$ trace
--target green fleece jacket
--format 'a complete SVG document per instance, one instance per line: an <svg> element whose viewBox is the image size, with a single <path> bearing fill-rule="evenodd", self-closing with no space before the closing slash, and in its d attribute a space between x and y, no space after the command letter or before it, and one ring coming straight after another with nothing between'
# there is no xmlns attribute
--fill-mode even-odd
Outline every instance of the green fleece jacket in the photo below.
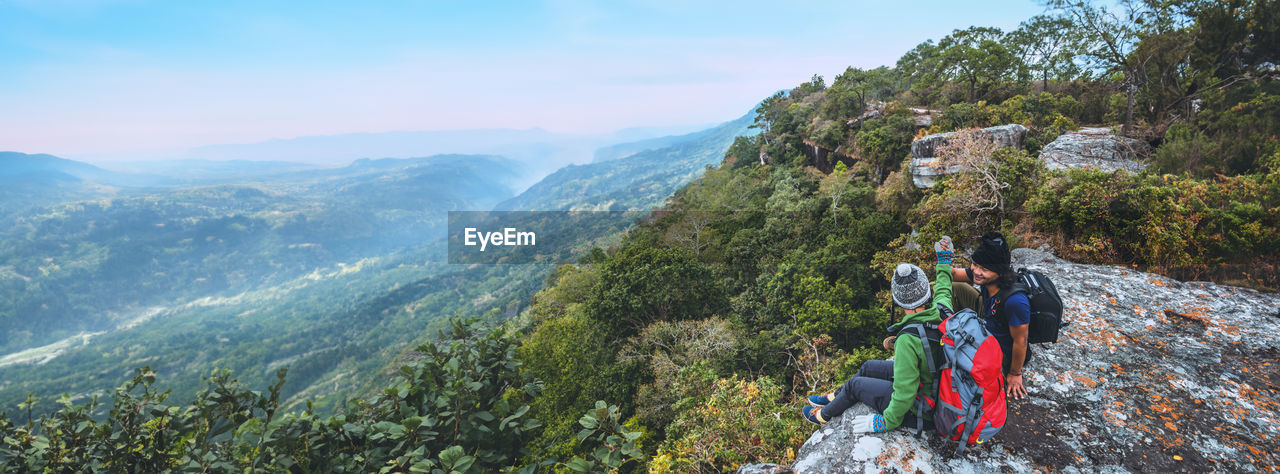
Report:
<svg viewBox="0 0 1280 474"><path fill-rule="evenodd" d="M916 393L923 381L927 387L933 380L922 380L921 374L927 374L928 369L923 346L918 336L912 333L900 333L894 345L894 368L893 391L890 402L883 414L886 424L886 428L891 430L900 426L907 411L913 408ZM952 282L950 265L936 265L937 274L933 286L933 303L925 310L904 316L903 320L893 325L893 330L897 331L911 324L924 323L941 323L940 315L937 305L941 304L952 307Z"/></svg>

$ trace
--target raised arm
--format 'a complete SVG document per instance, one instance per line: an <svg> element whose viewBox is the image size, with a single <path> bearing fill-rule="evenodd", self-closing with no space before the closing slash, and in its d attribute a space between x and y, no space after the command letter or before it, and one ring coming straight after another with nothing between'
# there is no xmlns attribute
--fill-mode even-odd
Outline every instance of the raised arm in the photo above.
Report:
<svg viewBox="0 0 1280 474"><path fill-rule="evenodd" d="M953 248L951 240L948 236L943 236L941 240L935 243L935 254L937 258L936 277L934 283L934 305L945 305L950 309L954 310L953 303L952 283L955 273L951 267L951 262L953 255ZM963 269L959 272L964 275Z"/></svg>

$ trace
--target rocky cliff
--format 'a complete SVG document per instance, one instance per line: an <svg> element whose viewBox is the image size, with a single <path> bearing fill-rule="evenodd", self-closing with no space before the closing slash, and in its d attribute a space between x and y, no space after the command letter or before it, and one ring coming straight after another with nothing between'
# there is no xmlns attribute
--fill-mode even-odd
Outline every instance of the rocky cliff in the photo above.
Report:
<svg viewBox="0 0 1280 474"><path fill-rule="evenodd" d="M1147 167L1141 161L1151 153L1151 146L1143 141L1116 135L1106 128L1083 128L1076 131L1063 134L1043 148L1039 154L1048 169L1083 168L1093 168L1108 172L1122 169L1132 173L1138 173Z"/></svg>
<svg viewBox="0 0 1280 474"><path fill-rule="evenodd" d="M941 176L964 171L965 167L957 165L953 165L944 169L935 169L935 163L937 159L937 151L950 142L958 132L946 132L928 135L913 141L911 145L911 170L915 186L919 188L932 188ZM1022 148L1028 130L1025 126L1018 124L1009 124L1000 126L984 128L979 130L980 134L990 139L1000 147Z"/></svg>
<svg viewBox="0 0 1280 474"><path fill-rule="evenodd" d="M919 472L973 472L1051 470L1090 472L1250 471L1275 470L1280 463L1280 337L1280 295L1208 283L1186 283L1121 267L1072 264L1040 251L1020 249L1014 251L1015 265L1041 269L1053 278L1064 298L1069 325L1057 344L1037 345L1027 371L1028 399L1009 401L1010 418L1004 428L991 442L953 457L954 446L932 432L921 439L903 428L889 433L866 435L852 433L844 422L869 410L860 404L812 434L791 466L758 465L743 467L745 472Z"/></svg>

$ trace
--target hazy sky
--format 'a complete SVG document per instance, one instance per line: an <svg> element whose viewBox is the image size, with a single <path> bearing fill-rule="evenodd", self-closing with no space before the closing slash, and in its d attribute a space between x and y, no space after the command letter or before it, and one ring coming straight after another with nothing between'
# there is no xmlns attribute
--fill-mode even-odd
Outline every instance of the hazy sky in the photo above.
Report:
<svg viewBox="0 0 1280 474"><path fill-rule="evenodd" d="M292 2L254 1L0 0L0 150L74 155L127 150L166 149L337 133L485 128L544 128L555 132L596 133L637 126L705 124L733 119L775 90L793 87L818 73L830 80L845 68L889 65L914 45L975 24L1010 29L1044 9L1032 0L1000 0L964 5L959 2L703 2L694 0L605 2L463 1Z"/></svg>

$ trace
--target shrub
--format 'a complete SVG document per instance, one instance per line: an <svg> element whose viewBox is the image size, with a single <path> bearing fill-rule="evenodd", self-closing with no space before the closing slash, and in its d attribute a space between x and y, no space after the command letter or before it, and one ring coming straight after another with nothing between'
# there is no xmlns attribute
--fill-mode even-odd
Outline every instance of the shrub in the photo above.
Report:
<svg viewBox="0 0 1280 474"><path fill-rule="evenodd" d="M300 414L278 414L284 370L277 372L278 381L264 394L249 390L224 371L215 371L194 402L185 406L167 404L167 393L153 389L156 374L147 367L115 391L112 407L100 423L93 418L98 400L76 406L63 397L64 408L19 428L0 415L0 470L7 472L68 472L82 470L121 472L233 472L396 472L441 470L463 472L513 470L519 465L530 431L539 426L526 401L540 393L542 385L519 376L520 363L514 360L515 338L502 328L488 329L475 322L453 320L439 343L420 346L424 359L405 365L377 398L348 404L345 413L320 420L309 410Z"/></svg>
<svg viewBox="0 0 1280 474"><path fill-rule="evenodd" d="M679 413L668 431L668 438L659 449L650 467L651 472L710 472L731 471L746 463L769 461L789 460L794 458L794 447L802 444L809 433L804 421L798 416L795 407L785 404L782 398L782 387L767 377L748 380L735 376L715 381L713 392L703 400L688 398L680 407Z"/></svg>

